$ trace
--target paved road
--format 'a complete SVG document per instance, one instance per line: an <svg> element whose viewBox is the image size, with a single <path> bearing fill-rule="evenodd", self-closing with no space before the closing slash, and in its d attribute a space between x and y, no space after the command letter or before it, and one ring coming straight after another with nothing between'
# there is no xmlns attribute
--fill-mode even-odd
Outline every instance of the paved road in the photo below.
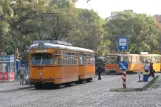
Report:
<svg viewBox="0 0 161 107"><path fill-rule="evenodd" d="M153 88L146 91L138 92L110 92L110 88L115 88L122 87L121 75L117 75L109 76L111 75L107 76L103 76L103 80L99 81L95 78L93 82L82 84L77 85L60 89L42 90L35 90L34 88L23 90L12 92L4 93L0 93L0 101L1 107L53 107L161 107L161 89L160 87L156 88ZM137 83L138 78L137 75L128 75L127 78L128 84L127 82L127 87L138 87L138 81Z"/></svg>

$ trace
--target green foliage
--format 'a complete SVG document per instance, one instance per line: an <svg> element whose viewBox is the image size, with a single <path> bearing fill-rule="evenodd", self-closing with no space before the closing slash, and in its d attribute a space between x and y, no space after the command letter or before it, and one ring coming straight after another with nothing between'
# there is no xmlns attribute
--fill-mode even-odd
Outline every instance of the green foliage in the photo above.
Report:
<svg viewBox="0 0 161 107"><path fill-rule="evenodd" d="M116 35L112 37L113 39L112 43L116 45L113 45L111 46L113 50L114 49L117 53L117 38L122 36L124 37L128 37L129 39L129 52L134 53L138 53L144 51L152 52L151 51L152 49L156 49L157 47L158 42L157 39L157 30L155 26L155 21L153 17L145 15L146 14L136 14L128 12L122 12L118 14L118 15L107 22L106 26L111 36L112 35Z"/></svg>
<svg viewBox="0 0 161 107"><path fill-rule="evenodd" d="M99 17L97 13L92 10L82 9L78 9L71 5L69 1L67 0L64 1L60 0L52 0L48 5L46 0L38 0L38 2L37 2L33 0L16 0L16 2L11 4L9 0L0 0L0 29L1 41L3 41L5 52L9 54L13 54L14 53L16 48L18 48L20 52L24 52L26 48L26 47L30 46L33 40L49 39L49 38L67 41L72 43L74 46L78 46L95 50L96 54L103 55L107 54L108 52L108 44L109 46L108 34L104 27L102 26L105 24L105 20ZM26 55L25 53L24 58Z"/></svg>
<svg viewBox="0 0 161 107"><path fill-rule="evenodd" d="M137 53L143 51L153 52L153 50L157 50L158 42L161 42L161 25L155 21L153 17L142 14L136 14L128 12L123 12L119 13L116 17L114 17L106 22L106 21L99 17L97 13L92 10L84 9L78 9L71 5L68 0L52 0L48 5L46 0L38 0L38 2L34 0L16 0L16 2L11 4L9 0L0 0L0 42L1 42L0 46L4 45L5 52L12 55L17 47L21 52L25 51L26 47L30 46L33 40L52 39L62 40L70 42L75 46L92 49L96 52L96 55L105 55L112 52L118 52L117 47L117 38L121 36L129 37L129 52L133 53ZM89 2L89 0L86 1Z"/></svg>
<svg viewBox="0 0 161 107"><path fill-rule="evenodd" d="M71 38L76 38L74 39L75 41L75 45L82 47L93 49L97 54L102 55L106 53L107 55L108 51L107 48L106 50L109 41L107 39L105 40L106 37L104 37L108 35L107 34L104 28L103 29L103 24L105 24L105 21L99 17L97 13L92 10L83 9L79 9L79 23L77 27L79 27L76 29L78 29L76 33L77 36Z"/></svg>

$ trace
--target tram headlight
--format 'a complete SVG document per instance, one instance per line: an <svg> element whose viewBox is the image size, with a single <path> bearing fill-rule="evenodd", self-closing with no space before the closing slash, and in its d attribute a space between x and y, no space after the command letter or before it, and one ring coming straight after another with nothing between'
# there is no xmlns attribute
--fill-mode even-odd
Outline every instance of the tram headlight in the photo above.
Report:
<svg viewBox="0 0 161 107"><path fill-rule="evenodd" d="M39 75L42 76L42 72L39 72Z"/></svg>

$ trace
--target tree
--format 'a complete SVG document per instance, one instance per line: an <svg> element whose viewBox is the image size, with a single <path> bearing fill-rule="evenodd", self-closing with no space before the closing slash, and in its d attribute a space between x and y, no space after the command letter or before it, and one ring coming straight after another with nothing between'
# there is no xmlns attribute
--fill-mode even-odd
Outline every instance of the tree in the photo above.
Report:
<svg viewBox="0 0 161 107"><path fill-rule="evenodd" d="M35 36L34 37L38 35L36 26L35 25L37 21L36 22L35 18L39 17L39 14L45 12L46 12L46 8L44 0L38 0L38 2L34 1L24 0L17 0L16 3L11 5L14 12L14 14L12 20L10 21L11 31L10 29L10 34L11 38L15 40L16 42L12 44L12 50L10 50L8 51L14 52L14 49L19 48L20 51L24 51L27 45L31 44L33 36Z"/></svg>
<svg viewBox="0 0 161 107"><path fill-rule="evenodd" d="M109 53L108 52L107 48L108 46L108 42L109 42L108 40L104 41L105 36L107 36L107 33L103 27L103 24L105 24L105 20L103 20L100 16L99 17L97 13L92 10L84 9L79 9L79 22L77 26L76 34L72 36L71 36L75 42L74 41L75 45L82 47L89 48L89 49L93 49L96 53L97 54L101 55Z"/></svg>
<svg viewBox="0 0 161 107"><path fill-rule="evenodd" d="M13 15L13 11L9 4L10 2L10 0L1 0L0 3L0 44L1 42L0 47L1 51L5 52L5 47L4 47L9 37L10 26L9 23Z"/></svg>
<svg viewBox="0 0 161 107"><path fill-rule="evenodd" d="M61 40L70 42L75 46L77 46L92 49L97 53L95 54L104 55L108 53L108 44L109 46L108 34L106 30L103 26L105 24L105 20L104 20L98 16L98 14L92 10L82 9L78 9L71 5L69 1L54 0L48 4L47 4L45 0L40 0L36 1L32 0L15 0L17 1L11 4L9 0L1 0L0 3L0 19L4 19L0 21L0 30L1 36L4 39L5 51L9 54L15 53L14 52L17 47L20 51L20 52L24 52L25 50L34 40L51 39Z"/></svg>
<svg viewBox="0 0 161 107"><path fill-rule="evenodd" d="M157 37L157 33L155 25L155 21L153 17L145 15L146 14L136 14L129 12L122 12L118 14L118 15L107 22L106 26L110 34L110 35L114 35L116 36L113 42L113 44L115 44L113 48L117 53L117 38L121 36L130 38L129 39L129 52L133 53L137 53L142 51L146 51L150 52L152 49L157 48L157 42L158 44ZM151 39L152 38L154 39Z"/></svg>

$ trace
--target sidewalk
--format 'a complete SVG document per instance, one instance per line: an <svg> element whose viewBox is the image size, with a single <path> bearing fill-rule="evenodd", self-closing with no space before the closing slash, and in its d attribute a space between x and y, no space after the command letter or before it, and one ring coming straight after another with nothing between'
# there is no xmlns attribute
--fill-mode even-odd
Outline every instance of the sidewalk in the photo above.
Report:
<svg viewBox="0 0 161 107"><path fill-rule="evenodd" d="M158 78L161 78L161 73L155 73L155 76L153 80L153 77L149 77L148 80L148 82L140 81L139 82L137 78L136 78L132 81L134 82L127 83L128 87L129 88L126 88L118 87L110 90L110 91L115 92L126 92L137 91L141 91L145 90L151 86L155 81L156 80L158 80ZM143 80L143 77L140 79Z"/></svg>
<svg viewBox="0 0 161 107"><path fill-rule="evenodd" d="M0 83L0 93L7 92L15 91L19 90L26 89L33 87L34 86L26 85L20 85L20 81L18 80L14 80L16 81L1 82Z"/></svg>

